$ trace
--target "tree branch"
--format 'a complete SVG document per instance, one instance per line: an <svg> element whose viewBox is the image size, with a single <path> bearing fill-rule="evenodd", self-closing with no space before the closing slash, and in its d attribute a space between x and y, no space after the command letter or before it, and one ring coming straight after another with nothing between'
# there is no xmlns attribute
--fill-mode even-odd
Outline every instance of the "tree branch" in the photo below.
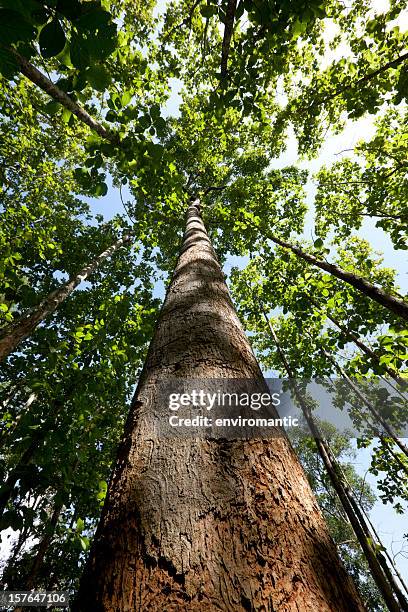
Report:
<svg viewBox="0 0 408 612"><path fill-rule="evenodd" d="M86 110L81 107L75 102L63 91L56 86L49 78L44 75L33 65L29 61L14 50L9 49L13 54L19 65L21 73L27 78L55 100L71 112L100 136L104 139L109 141L114 144L119 144L119 136L103 126L91 117Z"/></svg>
<svg viewBox="0 0 408 612"><path fill-rule="evenodd" d="M229 186L227 185L224 185L220 186L210 186L206 188L203 195L205 196L206 195L210 192L213 191L219 191L223 190Z"/></svg>
<svg viewBox="0 0 408 612"><path fill-rule="evenodd" d="M230 44L232 36L234 24L236 10L237 4L237 0L228 0L227 2L225 22L223 42L222 43L221 71L221 80L226 79L228 74L228 60L230 49Z"/></svg>
<svg viewBox="0 0 408 612"><path fill-rule="evenodd" d="M369 73L362 77L354 83L350 83L339 89L332 94L326 97L315 103L321 104L331 100L348 90L366 83L380 74L386 71L391 68L394 68L405 61L408 57L408 53L404 54L382 66L373 72Z"/></svg>

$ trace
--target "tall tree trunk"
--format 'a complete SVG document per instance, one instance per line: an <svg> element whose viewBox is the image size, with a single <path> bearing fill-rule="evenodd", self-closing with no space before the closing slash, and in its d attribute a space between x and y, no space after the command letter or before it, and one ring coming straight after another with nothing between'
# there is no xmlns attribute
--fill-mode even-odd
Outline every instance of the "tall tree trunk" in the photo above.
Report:
<svg viewBox="0 0 408 612"><path fill-rule="evenodd" d="M14 56L20 68L22 74L65 108L74 114L79 119L104 139L114 144L119 144L119 136L103 126L89 115L87 111L69 97L64 91L60 89L47 77L43 74L25 58L16 51L10 48L9 50Z"/></svg>
<svg viewBox="0 0 408 612"><path fill-rule="evenodd" d="M128 243L131 239L131 235L125 235L103 252L90 263L85 266L64 284L52 292L33 309L27 314L6 326L0 329L0 362L18 347L20 343L34 332L36 328L48 315L52 314L80 283L88 278L107 258L111 256L122 246Z"/></svg>
<svg viewBox="0 0 408 612"><path fill-rule="evenodd" d="M375 301L388 309L395 314L408 321L408 303L401 298L388 293L381 288L376 286L357 274L345 270L338 266L319 259L303 250L298 246L283 240L272 234L267 233L266 237L275 243L291 251L299 257L353 286L361 292Z"/></svg>
<svg viewBox="0 0 408 612"><path fill-rule="evenodd" d="M252 378L265 385L261 372L237 317L221 270L201 219L199 201L190 203L187 215L187 225L179 259L170 284L128 418L105 504L76 602L72 605L75 612L112 612L164 610L190 611L303 610L335 611L364 610L354 585L342 566L306 477L285 435L268 440L233 441L158 437L157 416L164 401L159 392L159 383L173 378L192 379L237 378Z"/></svg>

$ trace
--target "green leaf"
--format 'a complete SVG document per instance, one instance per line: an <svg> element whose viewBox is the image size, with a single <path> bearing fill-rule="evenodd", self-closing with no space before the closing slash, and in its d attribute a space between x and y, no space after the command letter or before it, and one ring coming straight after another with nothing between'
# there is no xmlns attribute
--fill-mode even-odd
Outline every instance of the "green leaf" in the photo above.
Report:
<svg viewBox="0 0 408 612"><path fill-rule="evenodd" d="M97 29L108 24L111 20L111 16L109 12L103 10L98 8L99 9L92 10L86 13L80 17L74 22L76 27L80 30L92 31Z"/></svg>
<svg viewBox="0 0 408 612"><path fill-rule="evenodd" d="M65 124L68 124L72 116L72 112L68 109L63 107L62 120Z"/></svg>
<svg viewBox="0 0 408 612"><path fill-rule="evenodd" d="M54 100L50 100L44 107L46 112L50 115L54 115L62 108L60 104Z"/></svg>
<svg viewBox="0 0 408 612"><path fill-rule="evenodd" d="M209 18L217 14L218 10L217 6L213 5L206 5L200 7L200 12L203 17L208 18Z"/></svg>
<svg viewBox="0 0 408 612"><path fill-rule="evenodd" d="M76 19L81 12L83 8L83 6L79 0L58 0L56 5L57 11L65 16L69 19L72 20Z"/></svg>
<svg viewBox="0 0 408 612"><path fill-rule="evenodd" d="M73 66L81 70L85 70L90 64L90 56L89 52L84 43L84 40L79 38L80 37L74 36L72 40L70 48L70 56Z"/></svg>
<svg viewBox="0 0 408 612"><path fill-rule="evenodd" d="M104 91L108 87L111 82L111 77L109 73L105 67L101 65L93 65L86 71L85 75L87 80L92 87L99 91Z"/></svg>
<svg viewBox="0 0 408 612"><path fill-rule="evenodd" d="M122 95L121 100L122 106L126 106L131 101L132 97L132 93L129 91L125 91Z"/></svg>
<svg viewBox="0 0 408 612"><path fill-rule="evenodd" d="M118 119L117 113L113 110L110 110L106 113L105 120L111 122L116 122Z"/></svg>
<svg viewBox="0 0 408 612"><path fill-rule="evenodd" d="M320 248L322 247L324 243L322 239L321 238L317 238L314 242L315 249L316 248Z"/></svg>
<svg viewBox="0 0 408 612"><path fill-rule="evenodd" d="M13 54L9 51L0 47L0 72L6 79L11 80L19 71L19 66Z"/></svg>
<svg viewBox="0 0 408 612"><path fill-rule="evenodd" d="M150 116L154 119L156 119L160 117L160 107L158 104L154 104L150 107L149 112Z"/></svg>
<svg viewBox="0 0 408 612"><path fill-rule="evenodd" d="M58 19L54 19L43 27L40 33L39 39L39 43L42 56L46 58L52 57L58 55L64 48L66 43L66 39L64 31Z"/></svg>
<svg viewBox="0 0 408 612"><path fill-rule="evenodd" d="M82 550L85 551L89 548L90 541L89 543L89 538L85 537L86 536L81 536L80 538L80 542Z"/></svg>
<svg viewBox="0 0 408 612"><path fill-rule="evenodd" d="M151 120L149 116L150 115L144 115L138 119L138 123L140 127L144 130L151 126Z"/></svg>
<svg viewBox="0 0 408 612"><path fill-rule="evenodd" d="M99 61L105 59L115 51L117 42L116 24L108 24L108 25L101 27L97 32L90 35L85 39L83 39L82 43L91 57Z"/></svg>
<svg viewBox="0 0 408 612"><path fill-rule="evenodd" d="M22 14L14 10L4 9L0 9L0 40L3 45L15 44L19 42L29 42L35 38L35 31L31 24L22 16Z"/></svg>
<svg viewBox="0 0 408 612"><path fill-rule="evenodd" d="M149 147L149 153L153 158L154 159L158 160L162 157L164 152L164 148L162 145L155 143L151 143Z"/></svg>
<svg viewBox="0 0 408 612"><path fill-rule="evenodd" d="M108 187L105 182L101 182L96 185L93 190L93 193L95 197L101 197L106 195L108 191Z"/></svg>

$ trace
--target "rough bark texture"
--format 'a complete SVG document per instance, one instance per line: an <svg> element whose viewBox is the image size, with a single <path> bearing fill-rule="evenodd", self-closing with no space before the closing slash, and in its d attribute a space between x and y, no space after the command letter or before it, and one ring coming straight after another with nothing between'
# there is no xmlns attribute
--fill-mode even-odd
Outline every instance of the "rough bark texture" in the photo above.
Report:
<svg viewBox="0 0 408 612"><path fill-rule="evenodd" d="M74 290L80 283L88 278L99 266L104 261L111 256L122 246L130 241L131 235L126 235L117 241L110 247L103 252L90 263L84 267L64 284L52 292L28 314L0 329L0 362L4 359L17 348L22 341L33 333L36 328L44 319L55 311L60 305Z"/></svg>
<svg viewBox="0 0 408 612"><path fill-rule="evenodd" d="M223 275L199 214L199 206L196 201L189 207L187 225L183 246L163 307L127 422L103 512L77 599L73 607L74 612L206 611L301 611L338 612L364 609L351 580L341 565L336 550L299 462L285 437L268 440L238 441L158 438L155 420L159 402L158 383L169 378L263 378L233 307Z"/></svg>
<svg viewBox="0 0 408 612"><path fill-rule="evenodd" d="M358 275L343 269L336 265L320 260L314 256L304 251L299 247L281 239L273 235L266 236L277 244L288 249L306 261L326 271L353 286L361 292L404 319L408 321L408 303L402 299L388 293L381 288L374 285L362 277Z"/></svg>

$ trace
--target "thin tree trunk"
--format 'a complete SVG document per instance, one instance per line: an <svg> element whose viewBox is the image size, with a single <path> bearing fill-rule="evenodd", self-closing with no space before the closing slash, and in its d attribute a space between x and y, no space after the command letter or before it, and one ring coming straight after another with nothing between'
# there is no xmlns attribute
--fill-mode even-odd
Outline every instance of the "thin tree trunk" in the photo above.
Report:
<svg viewBox="0 0 408 612"><path fill-rule="evenodd" d="M38 548L36 556L26 582L26 590L30 590L34 588L36 584L36 579L54 534L58 521L60 515L64 506L60 501L55 507L49 522L47 533L42 538Z"/></svg>
<svg viewBox="0 0 408 612"><path fill-rule="evenodd" d="M33 83L40 88L57 102L70 111L79 119L104 139L109 141L113 144L119 144L119 136L103 126L89 115L87 111L81 107L75 102L63 91L56 86L49 78L44 75L33 65L16 51L10 48L9 50L14 56L19 65L21 73Z"/></svg>
<svg viewBox="0 0 408 612"><path fill-rule="evenodd" d="M298 389L295 381L293 372L280 345L278 338L266 312L262 307L263 313L284 368L291 382L291 386L315 441L319 453L334 488L337 493L366 558L375 581L390 611L408 610L408 603L389 570L388 566L384 569L384 559L379 557L372 543L376 541L351 491L343 477L342 471L328 444L323 438L308 406Z"/></svg>
<svg viewBox="0 0 408 612"><path fill-rule="evenodd" d="M236 314L221 270L201 219L199 201L190 203L187 215L187 225L179 259L170 284L128 418L102 515L73 610L77 612L114 612L159 610L196 611L295 610L318 610L322 612L364 611L354 585L342 566L306 477L284 433L271 440L234 441L192 438L176 439L157 435L158 417L167 402L159 393L159 382L171 379L215 379L219 378L254 379L267 389L258 365Z"/></svg>
<svg viewBox="0 0 408 612"><path fill-rule="evenodd" d="M36 328L44 319L55 311L60 305L74 290L80 283L88 278L107 258L111 256L122 246L130 242L132 235L125 235L102 253L73 276L64 284L52 292L43 300L32 311L6 326L0 329L0 361L7 357L10 353L16 350L20 343L34 332Z"/></svg>
<svg viewBox="0 0 408 612"><path fill-rule="evenodd" d="M63 504L59 503L54 510L49 523L50 532L45 534L43 538L41 539L36 556L25 585L25 590L34 590L36 579L51 541L60 515L63 508ZM13 612L24 612L24 608L20 607L16 607Z"/></svg>
<svg viewBox="0 0 408 612"><path fill-rule="evenodd" d="M50 519L45 529L43 537L39 543L35 557L25 583L25 590L30 590L35 589L37 577L39 573L52 540L58 523L59 518L64 507L64 503L61 501L56 502ZM70 474L73 474L78 468L80 462L77 458L71 466ZM84 435L89 431L90 427L87 427L83 432L82 437L84 440ZM79 452L84 449L84 444L82 444Z"/></svg>
<svg viewBox="0 0 408 612"><path fill-rule="evenodd" d="M24 525L23 529L18 532L18 538L11 555L7 560L7 564L3 570L1 581L1 585L3 588L7 585L8 590L15 590L15 584L13 584L12 574L14 566L19 555L21 550L31 535L31 530Z"/></svg>
<svg viewBox="0 0 408 612"><path fill-rule="evenodd" d="M25 585L25 590L34 590L36 579L53 536L60 515L63 508L63 503L58 503L53 512L49 525L50 532L45 534L41 540L38 548L36 556ZM20 607L15 608L14 612L24 612L24 608Z"/></svg>
<svg viewBox="0 0 408 612"><path fill-rule="evenodd" d="M389 436L405 455L408 459L408 448L399 438L393 427L385 420L375 407L364 395L360 390L353 382L342 367L336 361L325 349L321 348L322 353L339 373L341 376L347 383L361 401L369 410L372 415L385 430ZM403 466L408 475L408 467ZM383 437L380 433L379 437Z"/></svg>
<svg viewBox="0 0 408 612"><path fill-rule="evenodd" d="M382 365L384 368L386 373L398 384L404 387L408 384L408 381L399 376L397 371L393 370L389 366L380 364L381 355L377 353L372 349L360 340L360 338L345 325L326 311L324 311L325 316L344 334L345 338L352 340L355 345L373 361L378 365ZM320 311L322 311L322 307L305 291L301 291L307 300ZM279 275L283 283L288 282L284 275L280 274ZM400 393L398 389L395 390Z"/></svg>
<svg viewBox="0 0 408 612"><path fill-rule="evenodd" d="M226 13L224 27L224 33L222 45L221 70L220 72L221 76L221 80L226 79L228 75L228 59L230 51L230 45L233 32L236 9L237 4L237 0L227 0Z"/></svg>
<svg viewBox="0 0 408 612"><path fill-rule="evenodd" d="M408 304L401 298L391 295L379 287L374 285L361 276L345 270L336 265L320 260L314 256L304 251L298 246L283 240L271 234L265 235L275 243L291 251L299 257L340 279L351 285L367 296L388 309L395 314L408 321Z"/></svg>
<svg viewBox="0 0 408 612"><path fill-rule="evenodd" d="M335 318L327 312L324 313L330 321L340 329L346 338L352 340L355 345L378 365L380 365L380 359L381 355L379 355L364 343L360 340L358 336ZM397 372L396 372L387 366L384 366L386 373L400 385L403 386L407 385L407 381L400 377ZM317 308L320 310L320 307L316 301L308 294L304 292L305 297Z"/></svg>
<svg viewBox="0 0 408 612"><path fill-rule="evenodd" d="M406 594L408 595L408 587L403 578L396 565L394 560L391 557L386 547L382 547L384 548L384 554L388 560L388 562L392 568ZM362 512L374 535L378 543L382 544L381 539L369 516L362 506L361 508Z"/></svg>
<svg viewBox="0 0 408 612"><path fill-rule="evenodd" d="M23 453L15 467L10 471L6 480L0 491L0 517L1 517L13 495L15 486L24 470L24 469L32 460L40 445L45 439L52 426L55 426L55 420L60 411L68 400L72 397L76 390L77 386L81 384L83 377L89 374L87 369L92 360L92 354L85 355L83 368L77 372L77 377L68 383L63 400L59 399L53 401L46 420L40 428L34 431L29 445Z"/></svg>

